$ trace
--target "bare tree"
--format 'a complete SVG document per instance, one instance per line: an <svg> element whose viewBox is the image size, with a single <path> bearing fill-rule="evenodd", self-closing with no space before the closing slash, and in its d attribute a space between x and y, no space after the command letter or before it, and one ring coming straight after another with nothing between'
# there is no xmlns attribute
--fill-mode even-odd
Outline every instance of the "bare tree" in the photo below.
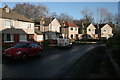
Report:
<svg viewBox="0 0 120 80"><path fill-rule="evenodd" d="M112 19L111 15L113 15L105 8L97 8L97 22L100 24L106 23L110 21Z"/></svg>
<svg viewBox="0 0 120 80"><path fill-rule="evenodd" d="M56 12L51 12L53 13L50 13L48 17L52 18L56 18L58 15L57 16Z"/></svg>
<svg viewBox="0 0 120 80"><path fill-rule="evenodd" d="M60 22L65 21L73 22L73 17L65 13L62 13L57 17Z"/></svg>
<svg viewBox="0 0 120 80"><path fill-rule="evenodd" d="M38 10L38 15L41 17L42 16L46 17L49 12L49 9L44 5L39 5L37 6L36 7L36 13Z"/></svg>
<svg viewBox="0 0 120 80"><path fill-rule="evenodd" d="M119 14L115 14L114 16L113 14L113 23L117 26L120 22L120 15Z"/></svg>
<svg viewBox="0 0 120 80"><path fill-rule="evenodd" d="M40 18L42 16L46 16L46 15L48 12L48 8L46 6L42 5L35 5L27 3L24 3L20 4L16 4L14 8L13 9L13 10L22 15L30 19L34 20Z"/></svg>
<svg viewBox="0 0 120 80"><path fill-rule="evenodd" d="M88 8L86 8L82 10L81 13L83 15L84 19L84 23L89 23L93 22L93 12Z"/></svg>

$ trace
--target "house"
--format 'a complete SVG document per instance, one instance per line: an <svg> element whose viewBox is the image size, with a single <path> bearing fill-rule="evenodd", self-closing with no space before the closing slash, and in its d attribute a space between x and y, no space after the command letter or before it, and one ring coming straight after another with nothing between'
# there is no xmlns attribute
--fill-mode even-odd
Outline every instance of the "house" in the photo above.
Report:
<svg viewBox="0 0 120 80"><path fill-rule="evenodd" d="M94 24L92 23L90 23L87 28L86 31L87 29L87 33L89 36L89 38L94 39L98 39L98 34L96 34L97 32L96 33L96 28Z"/></svg>
<svg viewBox="0 0 120 80"><path fill-rule="evenodd" d="M101 38L103 38L107 39L113 36L112 30L113 30L111 26L108 24L104 24L106 25L102 26L100 30L101 30Z"/></svg>
<svg viewBox="0 0 120 80"><path fill-rule="evenodd" d="M31 20L26 18L19 14L14 11L10 10L10 9L7 4L4 8L0 8L0 29L2 32L2 41L3 47L6 47L7 45L10 46L8 45L13 45L17 43L17 42L26 41L33 39L34 39L34 22Z"/></svg>
<svg viewBox="0 0 120 80"><path fill-rule="evenodd" d="M94 25L96 29L95 34L97 35L97 39L107 39L113 36L112 32L113 28L111 26L113 25L107 24L96 24Z"/></svg>
<svg viewBox="0 0 120 80"><path fill-rule="evenodd" d="M83 39L101 39L102 38L107 39L113 36L112 31L113 30L111 26L113 25L107 24L99 24L87 23L83 23L79 24L79 21L74 21L75 24L81 26L80 28L79 26L79 33L78 31L79 35L80 40L81 39L85 38Z"/></svg>
<svg viewBox="0 0 120 80"><path fill-rule="evenodd" d="M62 23L61 31L61 35L62 33L63 38L74 39L78 39L78 28L80 27L75 25L75 24L65 21Z"/></svg>
<svg viewBox="0 0 120 80"><path fill-rule="evenodd" d="M98 32L96 27L97 25L92 24L94 23L84 23L78 24L78 20L77 23L80 27L79 26L78 32L79 40L82 39L98 39ZM76 23L76 22L75 21L75 23Z"/></svg>
<svg viewBox="0 0 120 80"><path fill-rule="evenodd" d="M44 38L45 40L50 39L56 40L60 35L60 29L61 25L60 24L56 18L45 18L41 20L39 19L35 20L35 29L37 29L43 33L44 34Z"/></svg>
<svg viewBox="0 0 120 80"><path fill-rule="evenodd" d="M35 32L34 37L35 41L40 42L44 41L43 40L43 33L37 29L35 29Z"/></svg>

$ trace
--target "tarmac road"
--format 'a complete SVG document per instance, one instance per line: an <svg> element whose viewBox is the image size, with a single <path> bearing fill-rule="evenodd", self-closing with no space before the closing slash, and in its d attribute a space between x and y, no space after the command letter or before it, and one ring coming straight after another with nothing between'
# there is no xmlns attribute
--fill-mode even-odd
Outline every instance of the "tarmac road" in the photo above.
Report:
<svg viewBox="0 0 120 80"><path fill-rule="evenodd" d="M100 77L103 75L108 77L113 74L111 68L112 70L112 68L108 61L107 62L103 60L107 60L107 56L106 58L104 51L104 48L100 49L96 49L96 47L103 46L105 45L101 44L94 44L86 45L76 44L78 45L73 45L73 47L71 48L54 48L50 50L47 50L43 51L43 53L41 57L32 57L25 61L19 61L7 60L3 60L2 67L2 78L37 78L37 79L42 78L65 78L84 77L88 77L90 78L97 74L97 76ZM105 70L108 69L108 65L109 67L109 70ZM99 66L103 64L104 64L103 66ZM99 53L102 51L102 54ZM99 73L101 75L99 76L98 76ZM82 76L79 75L83 74L82 75ZM105 65L106 63L107 65Z"/></svg>

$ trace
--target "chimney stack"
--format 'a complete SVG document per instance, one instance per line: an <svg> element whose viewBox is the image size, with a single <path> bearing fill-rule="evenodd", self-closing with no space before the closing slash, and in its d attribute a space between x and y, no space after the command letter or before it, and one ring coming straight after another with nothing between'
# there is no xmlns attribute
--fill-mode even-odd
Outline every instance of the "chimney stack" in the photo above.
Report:
<svg viewBox="0 0 120 80"><path fill-rule="evenodd" d="M7 4L4 8L7 14L8 13L10 12L10 9Z"/></svg>

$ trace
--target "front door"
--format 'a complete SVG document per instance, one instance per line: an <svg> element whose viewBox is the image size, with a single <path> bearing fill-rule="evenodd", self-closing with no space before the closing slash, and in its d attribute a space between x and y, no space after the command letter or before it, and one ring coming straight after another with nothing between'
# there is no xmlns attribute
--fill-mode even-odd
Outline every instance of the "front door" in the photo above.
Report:
<svg viewBox="0 0 120 80"><path fill-rule="evenodd" d="M78 34L76 34L76 40L78 40Z"/></svg>

